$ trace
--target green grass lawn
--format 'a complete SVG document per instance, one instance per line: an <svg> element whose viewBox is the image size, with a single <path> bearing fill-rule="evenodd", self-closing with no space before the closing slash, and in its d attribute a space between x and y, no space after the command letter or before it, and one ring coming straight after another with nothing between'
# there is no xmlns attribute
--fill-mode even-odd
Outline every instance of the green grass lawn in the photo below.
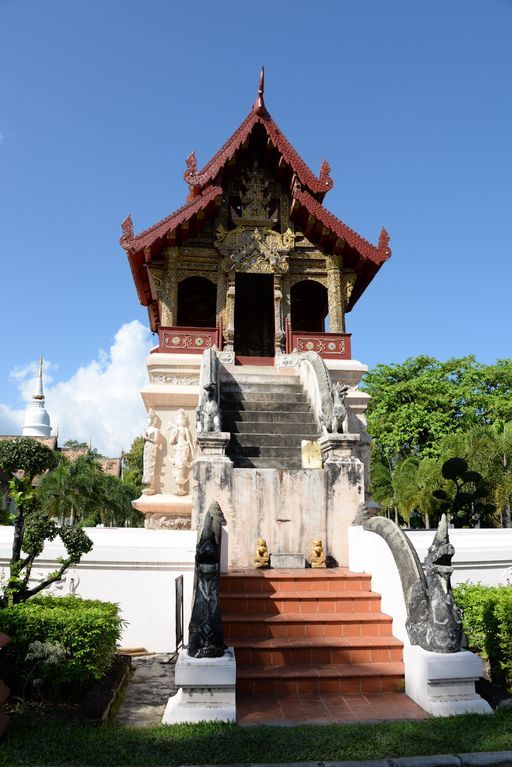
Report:
<svg viewBox="0 0 512 767"><path fill-rule="evenodd" d="M249 762L283 762L377 758L469 752L512 750L512 711L503 711L487 716L469 715L458 717L417 721L359 725L354 724L298 727L258 727L242 728L234 724L208 723L197 725L160 726L146 729L123 728L109 724L96 726L73 722L64 722L32 714L13 717L0 747L0 765L7 767L86 765L117 767L124 764L136 767L170 766L186 764L219 764Z"/></svg>

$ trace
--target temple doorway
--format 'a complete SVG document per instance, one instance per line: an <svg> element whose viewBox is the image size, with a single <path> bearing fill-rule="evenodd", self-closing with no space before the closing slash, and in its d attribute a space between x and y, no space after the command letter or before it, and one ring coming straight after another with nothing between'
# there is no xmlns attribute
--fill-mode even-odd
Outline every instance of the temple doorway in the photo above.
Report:
<svg viewBox="0 0 512 767"><path fill-rule="evenodd" d="M247 274L236 274L235 281L235 351L237 355L256 357L273 357L275 352L274 297L273 275Z"/></svg>

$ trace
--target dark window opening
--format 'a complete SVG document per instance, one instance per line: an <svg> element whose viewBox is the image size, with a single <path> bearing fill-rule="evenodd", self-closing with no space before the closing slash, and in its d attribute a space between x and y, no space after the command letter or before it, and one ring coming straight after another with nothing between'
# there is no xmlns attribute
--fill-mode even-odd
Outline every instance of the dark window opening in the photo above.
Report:
<svg viewBox="0 0 512 767"><path fill-rule="evenodd" d="M187 327L203 327L214 328L216 324L216 285L206 278L200 277L190 277L181 281L178 286L178 302L177 325Z"/></svg>
<svg viewBox="0 0 512 767"><path fill-rule="evenodd" d="M328 315L328 299L327 290L323 285L318 282L310 280L304 280L294 284L291 288L291 315L292 329L301 331L312 332L326 332L326 319Z"/></svg>

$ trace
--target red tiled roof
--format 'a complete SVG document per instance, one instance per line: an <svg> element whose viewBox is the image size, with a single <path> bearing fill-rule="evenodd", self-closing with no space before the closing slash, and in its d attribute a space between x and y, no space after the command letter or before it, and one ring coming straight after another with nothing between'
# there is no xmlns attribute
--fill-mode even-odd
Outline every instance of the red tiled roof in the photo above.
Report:
<svg viewBox="0 0 512 767"><path fill-rule="evenodd" d="M122 247L127 251L134 252L142 250L175 229L181 224L189 220L195 214L202 210L217 197L222 195L222 187L214 186L209 188L202 194L189 200L180 208L149 228L134 236L130 216L123 224L123 234L120 240Z"/></svg>
<svg viewBox="0 0 512 767"><path fill-rule="evenodd" d="M391 251L388 245L389 238L385 229L381 231L378 247L372 244L331 213L319 202L306 191L296 185L292 197L305 207L307 211L338 237L344 240L365 258L379 265L390 257Z"/></svg>
<svg viewBox="0 0 512 767"><path fill-rule="evenodd" d="M322 163L319 176L315 175L288 141L266 109L253 109L239 127L222 147L201 170L197 171L195 152L187 158L187 169L184 175L185 180L191 189L191 193L195 194L214 180L219 172L248 138L254 127L258 124L262 125L272 143L303 184L313 193L323 195L332 188L333 182L329 175L330 167L324 159Z"/></svg>

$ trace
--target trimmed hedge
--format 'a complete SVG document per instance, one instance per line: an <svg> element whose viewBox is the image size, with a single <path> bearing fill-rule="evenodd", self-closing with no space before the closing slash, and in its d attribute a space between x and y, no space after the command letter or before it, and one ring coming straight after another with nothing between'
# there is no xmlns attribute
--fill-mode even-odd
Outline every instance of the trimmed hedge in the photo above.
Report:
<svg viewBox="0 0 512 767"><path fill-rule="evenodd" d="M0 677L12 683L27 675L28 668L25 660L30 644L35 641L57 643L63 645L66 651L65 661L52 666L50 682L56 686L70 683L82 685L102 677L111 666L123 624L117 604L93 600L85 600L75 596L57 597L45 595L35 597L25 602L0 610L0 630L12 637L12 642L0 653Z"/></svg>
<svg viewBox="0 0 512 767"><path fill-rule="evenodd" d="M477 653L489 661L493 681L500 683L505 683L507 679L512 681L512 586L487 586L467 583L459 585L453 589L455 600L462 613L463 623L468 642L469 649Z"/></svg>

